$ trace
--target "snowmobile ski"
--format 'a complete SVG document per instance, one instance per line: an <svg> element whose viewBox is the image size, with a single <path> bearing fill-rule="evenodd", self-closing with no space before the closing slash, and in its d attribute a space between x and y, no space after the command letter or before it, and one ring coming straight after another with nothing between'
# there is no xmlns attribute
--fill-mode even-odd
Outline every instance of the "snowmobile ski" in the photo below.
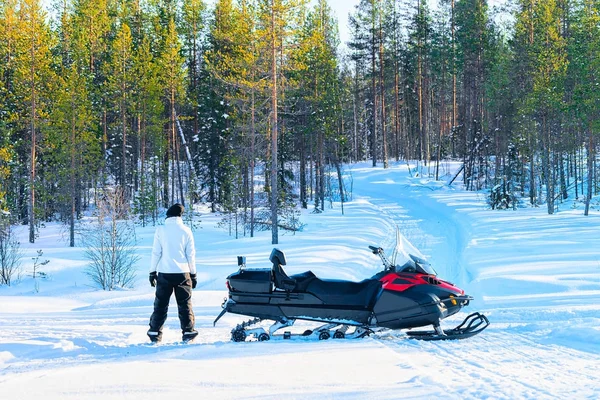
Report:
<svg viewBox="0 0 600 400"><path fill-rule="evenodd" d="M410 331L406 332L407 335L415 339L428 341L443 340L455 340L469 338L476 335L484 330L489 325L489 321L485 315L475 312L466 317L464 321L461 324L454 328L445 330L437 329L433 331Z"/></svg>

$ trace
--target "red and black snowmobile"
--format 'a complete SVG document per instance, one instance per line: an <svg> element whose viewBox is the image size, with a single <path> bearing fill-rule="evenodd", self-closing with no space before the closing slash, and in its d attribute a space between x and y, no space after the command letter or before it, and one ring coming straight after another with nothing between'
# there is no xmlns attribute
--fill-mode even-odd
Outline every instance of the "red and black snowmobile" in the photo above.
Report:
<svg viewBox="0 0 600 400"><path fill-rule="evenodd" d="M269 340L277 330L293 325L296 320L318 321L325 324L315 329L304 332L301 336L314 336L320 339L339 338L360 338L383 328L395 330L408 329L432 325L433 331L407 331L410 337L423 340L442 340L467 338L482 332L489 324L487 317L477 312L469 315L456 328L443 330L440 326L441 320L458 312L473 299L451 283L439 279L430 264L422 258L406 253L405 262L399 266L392 264L381 247L368 246L373 253L380 256L385 269L370 278L359 282L320 279L310 271L288 277L283 268L286 263L284 252L274 248L270 256L272 269L245 269L245 257L238 257L239 271L227 277L228 297L223 304L223 310L215 320L215 324L226 312L254 317L233 329L231 340L238 342L254 337L260 341ZM270 328L255 327L261 320L273 320L274 324ZM293 334L287 330L282 336L289 339Z"/></svg>

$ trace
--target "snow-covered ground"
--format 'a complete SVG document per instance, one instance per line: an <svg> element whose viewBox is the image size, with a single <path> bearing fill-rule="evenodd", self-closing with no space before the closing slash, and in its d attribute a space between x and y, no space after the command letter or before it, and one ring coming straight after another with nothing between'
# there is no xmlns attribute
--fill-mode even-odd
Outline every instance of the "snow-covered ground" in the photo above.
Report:
<svg viewBox="0 0 600 400"><path fill-rule="evenodd" d="M50 263L41 268L50 278L39 281L37 290L31 278L24 276L16 286L0 288L0 397L4 399L159 399L184 398L227 399L231 398L390 399L404 398L585 399L600 398L600 213L597 206L587 218L573 202L562 204L559 212L549 217L544 207L504 211L489 211L483 193L465 192L458 187L445 185L450 175L437 182L409 176L406 165L398 164L387 170L360 164L349 166L353 179L353 201L344 205L344 216L338 203L321 214L303 213L304 231L280 236L280 247L287 255L289 274L311 270L320 277L361 280L380 270L380 260L366 249L369 244L389 248L394 244L396 226L431 262L442 278L453 282L477 299L460 314L443 321L445 328L459 323L469 311L482 311L488 316L492 324L476 338L446 342L422 342L409 339L401 332L388 331L360 340L229 342L231 329L246 318L227 314L213 327L225 294L225 277L236 270L236 255L247 255L248 267L269 267L270 232L261 232L254 238L234 239L217 226L217 216L202 214L201 228L195 231L200 284L193 294L199 336L193 344L181 345L176 309L172 302L162 345L149 347L145 334L154 296L146 274L154 228L137 228L139 244L139 275L133 290L106 292L94 289L83 272L85 261L82 248L69 248L59 225L50 224L41 230L38 242L29 246L23 226L19 228L26 273L38 248ZM457 165L443 164L444 173L455 169ZM302 331L311 324L299 324L295 329Z"/></svg>

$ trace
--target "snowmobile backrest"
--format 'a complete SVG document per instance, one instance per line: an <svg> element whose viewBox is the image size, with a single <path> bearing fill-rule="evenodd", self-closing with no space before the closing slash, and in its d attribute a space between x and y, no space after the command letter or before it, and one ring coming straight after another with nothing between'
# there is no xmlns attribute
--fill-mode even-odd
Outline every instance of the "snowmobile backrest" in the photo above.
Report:
<svg viewBox="0 0 600 400"><path fill-rule="evenodd" d="M291 278L287 275L283 269L281 264L273 262L272 274L274 283L276 288L282 289L288 291L292 291L296 289L296 280Z"/></svg>
<svg viewBox="0 0 600 400"><path fill-rule="evenodd" d="M280 250L276 248L274 248L271 253L270 258L269 256L270 261L274 264L282 265L286 265L286 261L284 253Z"/></svg>

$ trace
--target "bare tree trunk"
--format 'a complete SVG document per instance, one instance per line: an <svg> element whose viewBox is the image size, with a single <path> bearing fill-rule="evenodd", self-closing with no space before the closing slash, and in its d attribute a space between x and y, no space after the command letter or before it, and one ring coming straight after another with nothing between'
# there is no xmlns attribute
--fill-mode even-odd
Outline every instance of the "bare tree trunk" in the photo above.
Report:
<svg viewBox="0 0 600 400"><path fill-rule="evenodd" d="M562 155L563 154L559 154L559 163L558 165L560 177L561 195L562 199L565 200L568 198L567 185L567 183L565 173L564 159Z"/></svg>
<svg viewBox="0 0 600 400"><path fill-rule="evenodd" d="M107 111L105 106L103 107L102 118L103 131L102 142L103 158L106 159L108 147L107 126ZM105 161L102 165L103 170L102 171L102 181L103 187L106 180L106 165Z"/></svg>
<svg viewBox="0 0 600 400"><path fill-rule="evenodd" d="M387 140L386 129L385 96L384 71L384 54L383 41L382 22L381 20L382 16L382 12L380 9L379 16L379 51L380 69L379 74L380 80L381 124L382 145L383 149L382 156L383 160L384 168L388 168L388 155Z"/></svg>
<svg viewBox="0 0 600 400"><path fill-rule="evenodd" d="M542 123L541 127L542 131L542 165L545 183L546 185L546 198L547 208L548 214L554 214L554 194L552 178L552 168L550 158L550 147L547 123L547 116L543 114L542 119Z"/></svg>
<svg viewBox="0 0 600 400"><path fill-rule="evenodd" d="M175 153L174 162L176 163L176 167L178 179L180 200L182 205L185 206L185 200L183 183L183 179L181 171L180 160L180 147L179 140L174 131L174 147Z"/></svg>
<svg viewBox="0 0 600 400"><path fill-rule="evenodd" d="M578 177L577 156L577 151L578 150L574 149L572 157L573 157L572 162L573 169L573 173L575 193L575 199L579 198L578 189Z"/></svg>
<svg viewBox="0 0 600 400"><path fill-rule="evenodd" d="M325 166L324 143L324 132L320 132L320 137L318 145L319 149L318 148L319 158L319 194L321 201L320 200L321 206L321 210L324 211L325 186Z"/></svg>
<svg viewBox="0 0 600 400"><path fill-rule="evenodd" d="M446 125L445 99L444 93L441 97L441 103L440 110L441 108L440 117L441 121L439 126L438 133L438 138L436 159L435 172L435 179L439 181L439 169L441 156L442 138L442 132ZM445 89L445 67L442 76L442 88Z"/></svg>
<svg viewBox="0 0 600 400"><path fill-rule="evenodd" d="M197 36L197 29L196 22L194 19L193 30L193 34L192 57L193 60L192 65L192 91L196 97L197 95L197 61L198 63L197 54L197 42L196 44ZM198 133L199 129L198 124L198 102L194 100L193 105L193 136L194 138L198 137ZM197 177L199 174L199 170L198 172Z"/></svg>
<svg viewBox="0 0 600 400"><path fill-rule="evenodd" d="M140 191L142 195L140 205L140 211L142 218L142 226L145 226L146 218L146 203L145 184L146 180L145 167L145 135L146 131L145 118L145 109L146 105L144 100L142 106L142 116L140 119L144 121L140 128Z"/></svg>
<svg viewBox="0 0 600 400"><path fill-rule="evenodd" d="M358 146L358 120L356 100L357 94L356 88L352 96L353 102L353 141L352 139L353 147L353 161L358 161L358 153L359 155ZM359 71L354 72L357 74ZM354 79L358 79L357 77Z"/></svg>
<svg viewBox="0 0 600 400"><path fill-rule="evenodd" d="M338 183L340 196L341 208L342 215L344 215L344 206L345 196L343 183L343 179L341 171L340 161L339 160L336 155L336 157L335 164L338 177Z"/></svg>
<svg viewBox="0 0 600 400"><path fill-rule="evenodd" d="M372 166L375 167L377 162L377 100L376 77L376 46L375 25L376 21L374 13L375 13L375 1L371 0L372 2L372 29L371 34L372 46L371 53L372 75L372 94L373 120L371 140Z"/></svg>
<svg viewBox="0 0 600 400"><path fill-rule="evenodd" d="M310 198L311 202L313 200L314 188L316 186L315 181L315 175L314 171L316 168L316 161L314 155L313 135L311 135L310 138L310 148L309 150L311 155L311 159L309 163L310 169Z"/></svg>
<svg viewBox="0 0 600 400"><path fill-rule="evenodd" d="M400 161L400 134L399 136L400 119L399 112L400 114L399 103L399 73L398 69L399 67L397 57L397 51L396 53L396 59L394 63L394 133L395 153L396 161Z"/></svg>
<svg viewBox="0 0 600 400"><path fill-rule="evenodd" d="M299 145L300 157L300 201L302 208L307 209L308 205L307 203L306 182L306 148L304 139L301 136Z"/></svg>
<svg viewBox="0 0 600 400"><path fill-rule="evenodd" d="M125 92L125 87L124 78L122 78L121 83L121 93L120 106L122 135L122 145L121 166L120 181L123 191L125 198L128 198L128 191L126 179L126 172L127 150L127 140L126 119L125 98L124 100Z"/></svg>
<svg viewBox="0 0 600 400"><path fill-rule="evenodd" d="M534 169L535 165L534 160L535 156L535 152L532 146L531 132L530 134L529 132L530 155L530 191L529 195L530 199L530 203L531 205L535 205L536 200L535 175Z"/></svg>
<svg viewBox="0 0 600 400"><path fill-rule="evenodd" d="M171 135L169 131L167 131L167 140L166 147L163 154L162 174L163 184L163 207L168 208L170 203L169 192L169 167L171 139Z"/></svg>
<svg viewBox="0 0 600 400"><path fill-rule="evenodd" d="M175 190L176 182L176 164L177 160L176 155L176 147L175 140L176 142L175 125L175 114L174 110L175 98L175 92L174 88L171 88L170 93L170 113L169 130L170 144L171 160L170 164L171 172L171 195L172 203L176 202L175 201L176 189Z"/></svg>
<svg viewBox="0 0 600 400"><path fill-rule="evenodd" d="M255 152L255 95L254 88L252 88L251 97L251 148L250 171L250 236L254 238L254 186Z"/></svg>
<svg viewBox="0 0 600 400"><path fill-rule="evenodd" d="M430 85L429 81L427 57L422 55L421 65L422 83L421 91L422 95L421 103L422 101L423 134L424 156L425 164L429 167L431 158L430 141L430 131L432 130L431 123L431 113L432 107L430 103L432 99L430 91Z"/></svg>
<svg viewBox="0 0 600 400"><path fill-rule="evenodd" d="M29 203L28 207L29 227L29 243L35 243L35 188L36 166L36 127L35 123L36 115L36 101L35 78L35 37L33 12L32 14L31 18L32 40L30 52L31 56L31 65L30 69L31 77L31 119L30 123L31 135L31 151L29 187Z"/></svg>
<svg viewBox="0 0 600 400"><path fill-rule="evenodd" d="M136 130L137 134L134 137L135 144L134 159L132 164L133 174L133 188L134 192L139 192L140 169L139 171L140 154L141 150L140 146L141 134L141 117L138 111L135 118L136 122Z"/></svg>
<svg viewBox="0 0 600 400"><path fill-rule="evenodd" d="M456 71L456 57L455 34L455 20L454 16L455 8L455 0L452 0L451 5L451 20L452 18L451 27L452 51L452 80L453 84L452 93L453 102L452 113L452 129L456 129L457 121L457 94Z"/></svg>
<svg viewBox="0 0 600 400"><path fill-rule="evenodd" d="M419 33L417 46L418 50L417 61L417 79L418 103L419 125L419 134L420 150L419 159L422 160L425 158L424 152L425 148L425 142L424 138L425 132L424 126L423 109L423 70L422 39ZM422 2L418 1L418 15L421 16L421 3Z"/></svg>
<svg viewBox="0 0 600 400"><path fill-rule="evenodd" d="M592 125L590 121L588 128L588 150L587 161L588 175L587 192L586 196L585 205L584 215L587 216L589 215L590 202L592 195L593 184L594 178L594 163L595 153L593 135Z"/></svg>
<svg viewBox="0 0 600 400"><path fill-rule="evenodd" d="M272 96L271 114L272 120L271 151L271 213L272 235L272 244L278 244L278 179L277 175L278 163L278 148L277 144L278 138L277 96L277 65L276 50L277 41L275 29L275 7L271 8L271 34L272 58L271 62Z"/></svg>
<svg viewBox="0 0 600 400"><path fill-rule="evenodd" d="M71 204L70 223L70 238L69 247L75 247L75 224L76 204L75 197L76 199L75 188L75 134L76 129L75 118L75 106L73 102L73 93L71 93L71 149L70 153L71 157L70 185Z"/></svg>

